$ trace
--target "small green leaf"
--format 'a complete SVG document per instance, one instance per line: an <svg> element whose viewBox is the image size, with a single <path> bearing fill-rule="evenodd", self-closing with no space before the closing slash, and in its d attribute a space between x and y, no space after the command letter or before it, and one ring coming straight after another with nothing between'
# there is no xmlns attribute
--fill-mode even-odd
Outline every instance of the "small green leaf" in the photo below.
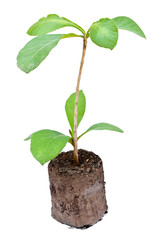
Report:
<svg viewBox="0 0 160 240"><path fill-rule="evenodd" d="M90 28L89 33L91 40L97 45L101 47L108 48L112 50L116 45L118 40L118 31L117 27L114 22L110 19L106 18L103 18L98 21L93 23Z"/></svg>
<svg viewBox="0 0 160 240"><path fill-rule="evenodd" d="M76 93L73 93L67 100L65 105L65 109L68 120L71 128L73 134L74 122L74 113L75 103ZM85 112L86 101L85 96L82 90L80 90L79 93L78 111L77 120L77 128L82 119Z"/></svg>
<svg viewBox="0 0 160 240"><path fill-rule="evenodd" d="M39 21L32 25L27 32L28 34L32 36L36 36L43 35L61 28L66 27L73 27L79 30L85 35L85 33L84 29L80 27L80 26L73 22L63 17L59 17L59 16L55 14L51 14L46 17L39 19Z"/></svg>
<svg viewBox="0 0 160 240"><path fill-rule="evenodd" d="M88 131L86 131L78 137L78 139L88 132L92 130L106 130L115 131L123 133L123 132L124 131L119 128L113 125L106 123L97 123L99 124L95 124L91 126L91 127L86 130Z"/></svg>
<svg viewBox="0 0 160 240"><path fill-rule="evenodd" d="M121 29L130 31L144 38L146 38L145 34L144 33L140 27L138 26L136 22L129 18L124 16L119 16L121 17L117 17L112 19L115 23L118 29Z"/></svg>
<svg viewBox="0 0 160 240"><path fill-rule="evenodd" d="M45 35L36 37L30 41L22 48L17 57L17 64L20 69L26 73L28 73L30 72L37 67L38 67L41 62L46 58L49 53L58 43L62 36L62 34L48 34L50 35Z"/></svg>
<svg viewBox="0 0 160 240"><path fill-rule="evenodd" d="M55 158L62 150L63 149L70 138L70 137L63 134L59 132L51 130L40 130L40 131L33 133L31 139L31 150L32 154L42 165L47 162Z"/></svg>

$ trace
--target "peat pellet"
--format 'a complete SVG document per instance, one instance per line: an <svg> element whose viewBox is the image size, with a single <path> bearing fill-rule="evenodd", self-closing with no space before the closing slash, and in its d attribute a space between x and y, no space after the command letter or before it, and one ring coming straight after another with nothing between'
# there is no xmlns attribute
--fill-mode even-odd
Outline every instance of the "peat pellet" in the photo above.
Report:
<svg viewBox="0 0 160 240"><path fill-rule="evenodd" d="M106 212L108 208L105 193L104 174L102 161L99 156L92 152L81 149L77 151L78 153L80 163L79 166L74 166L73 161L73 151L63 152L58 155L55 159L51 160L48 166L49 179L50 183L51 200L52 204L51 213L52 217L58 221L73 227L83 228L85 226L90 226L94 224L101 219Z"/></svg>

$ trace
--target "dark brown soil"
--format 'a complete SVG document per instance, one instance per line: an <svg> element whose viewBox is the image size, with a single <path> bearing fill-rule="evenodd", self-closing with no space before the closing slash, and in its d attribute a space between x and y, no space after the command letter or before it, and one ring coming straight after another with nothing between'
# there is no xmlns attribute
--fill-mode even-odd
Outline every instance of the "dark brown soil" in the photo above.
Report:
<svg viewBox="0 0 160 240"><path fill-rule="evenodd" d="M80 149L78 153L80 164L79 166L73 166L73 151L63 152L61 153L54 159L49 163L48 168L50 184L50 188L52 201L52 216L57 220L68 225L80 228L83 228L92 225L101 219L108 208L106 202L104 182L104 177L102 161L99 156L91 152L84 150Z"/></svg>

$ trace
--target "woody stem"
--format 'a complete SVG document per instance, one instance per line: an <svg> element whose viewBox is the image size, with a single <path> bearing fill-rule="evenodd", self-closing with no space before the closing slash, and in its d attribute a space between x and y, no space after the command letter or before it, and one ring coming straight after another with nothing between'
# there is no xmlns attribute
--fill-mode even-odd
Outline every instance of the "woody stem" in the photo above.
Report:
<svg viewBox="0 0 160 240"><path fill-rule="evenodd" d="M80 81L81 79L82 72L84 61L85 56L86 52L87 42L87 38L86 35L83 39L83 50L81 60L79 72L78 77L76 89L76 97L75 101L74 118L74 159L76 164L79 164L78 154L78 150L77 135L77 124L78 108L79 92Z"/></svg>

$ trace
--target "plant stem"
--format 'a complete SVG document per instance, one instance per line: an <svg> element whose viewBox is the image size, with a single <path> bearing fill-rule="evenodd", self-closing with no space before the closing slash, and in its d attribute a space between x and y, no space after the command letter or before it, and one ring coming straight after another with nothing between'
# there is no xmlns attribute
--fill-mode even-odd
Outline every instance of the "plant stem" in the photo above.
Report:
<svg viewBox="0 0 160 240"><path fill-rule="evenodd" d="M79 91L80 81L82 73L82 72L84 61L86 51L87 43L87 39L86 34L83 39L83 49L81 61L80 66L78 78L77 82L76 91L75 107L74 114L74 159L76 164L79 164L78 153L77 135L77 123L78 107Z"/></svg>

